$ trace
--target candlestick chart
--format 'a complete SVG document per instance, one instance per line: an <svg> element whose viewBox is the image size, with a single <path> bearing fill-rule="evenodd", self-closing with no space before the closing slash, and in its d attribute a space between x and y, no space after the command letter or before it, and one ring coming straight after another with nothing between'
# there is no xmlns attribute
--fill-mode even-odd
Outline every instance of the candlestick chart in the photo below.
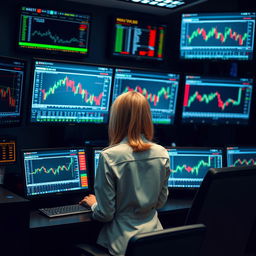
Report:
<svg viewBox="0 0 256 256"><path fill-rule="evenodd" d="M48 73L43 75L43 79L42 84L40 88L40 103L43 104L68 105L79 106L102 106L102 99L104 95L104 78L99 78L94 76L72 75L68 75L52 74Z"/></svg>
<svg viewBox="0 0 256 256"><path fill-rule="evenodd" d="M170 102L171 102L175 101L177 90L177 88L170 83L170 84L162 82L150 81L142 80L144 81L122 80L122 84L120 90L120 94L130 91L136 91L140 93L145 96L149 103L152 110L157 109L166 109L166 110L170 109Z"/></svg>
<svg viewBox="0 0 256 256"><path fill-rule="evenodd" d="M226 46L231 46L242 47L246 46L251 45L251 39L248 33L248 26L251 21L237 22L221 22L215 21L217 22L206 22L192 23L188 25L188 30L186 36L186 44L189 46L213 46L217 47Z"/></svg>
<svg viewBox="0 0 256 256"><path fill-rule="evenodd" d="M213 86L191 86L187 83L185 87L186 92L184 98L184 110L189 111L211 112L224 113L244 113L244 106L251 100L248 94L248 90L251 91L251 89L243 87Z"/></svg>
<svg viewBox="0 0 256 256"><path fill-rule="evenodd" d="M19 82L19 74L16 72L1 70L0 71L0 111L3 112L14 112L18 110L20 93L21 87L20 89L21 84Z"/></svg>
<svg viewBox="0 0 256 256"><path fill-rule="evenodd" d="M39 183L56 182L64 181L73 180L77 178L76 172L78 171L78 161L76 157L65 157L43 158L39 160L34 160L29 164L33 165L31 167L30 178L33 182L34 183Z"/></svg>

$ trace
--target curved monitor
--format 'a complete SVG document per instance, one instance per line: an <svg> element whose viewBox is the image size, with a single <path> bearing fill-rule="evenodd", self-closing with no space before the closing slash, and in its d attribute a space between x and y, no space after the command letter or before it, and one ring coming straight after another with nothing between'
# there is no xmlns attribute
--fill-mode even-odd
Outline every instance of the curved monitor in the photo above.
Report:
<svg viewBox="0 0 256 256"><path fill-rule="evenodd" d="M163 60L164 56L163 56L165 36L166 32L166 26L162 24L157 24L151 21L153 20L148 21L141 19L126 18L120 17L116 17L114 23L114 37L112 54L114 56L130 58L140 60Z"/></svg>
<svg viewBox="0 0 256 256"><path fill-rule="evenodd" d="M168 187L173 188L199 188L206 174L210 168L222 168L222 150L213 148L204 148L196 147L194 148L167 148L168 153L170 158L170 165L171 173L168 182Z"/></svg>
<svg viewBox="0 0 256 256"><path fill-rule="evenodd" d="M22 93L24 81L25 61L19 59L3 57L0 57L0 125L10 125L18 123L21 121L21 107Z"/></svg>
<svg viewBox="0 0 256 256"><path fill-rule="evenodd" d="M42 51L47 51L59 53L77 54L84 55L88 55L88 45L90 21L90 16L88 15L70 12L48 9L28 7L21 7L18 47L22 49Z"/></svg>
<svg viewBox="0 0 256 256"><path fill-rule="evenodd" d="M35 123L106 123L108 120L112 75L113 71L112 68L67 62L38 60L34 61L33 79L30 122Z"/></svg>
<svg viewBox="0 0 256 256"><path fill-rule="evenodd" d="M180 78L179 74L165 73L156 72L140 70L122 69L116 69L114 82L113 93L112 99L114 100L121 94L128 91L135 91L139 92L144 95L147 99L150 105L152 114L153 123L158 124L173 124L175 116L176 111L177 93L178 95L179 78Z"/></svg>
<svg viewBox="0 0 256 256"><path fill-rule="evenodd" d="M227 167L248 166L251 166L256 165L256 147L229 147L226 149Z"/></svg>
<svg viewBox="0 0 256 256"><path fill-rule="evenodd" d="M183 59L212 59L235 60L250 60L253 58L253 54L255 35L255 13L243 12L245 13L205 13L183 14L182 18L180 40L180 57Z"/></svg>
<svg viewBox="0 0 256 256"><path fill-rule="evenodd" d="M250 116L250 109L252 98L253 84L253 80L248 78L227 78L215 77L193 76L185 76L185 84L182 117L182 121L185 123L200 123L223 124L247 124Z"/></svg>

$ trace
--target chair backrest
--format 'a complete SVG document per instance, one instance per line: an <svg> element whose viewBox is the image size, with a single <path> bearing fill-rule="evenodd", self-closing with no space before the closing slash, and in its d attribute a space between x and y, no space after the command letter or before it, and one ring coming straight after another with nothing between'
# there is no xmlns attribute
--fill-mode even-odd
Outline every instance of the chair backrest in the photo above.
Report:
<svg viewBox="0 0 256 256"><path fill-rule="evenodd" d="M162 256L166 255L179 256L188 256L186 255L194 256L198 256L199 254L206 227L200 223L196 225L191 225L174 228L170 228L159 231L152 232L141 234L136 235L130 239L125 256L139 256L143 255L152 256L160 255Z"/></svg>
<svg viewBox="0 0 256 256"><path fill-rule="evenodd" d="M204 241L202 247L202 255L212 256L210 255L219 256L225 255L240 256L245 255L252 228L256 219L256 202L255 198L256 192L256 167L252 166L250 167L234 167L214 169L210 169L204 179L194 199L186 221L187 225L191 224L202 223L206 225L207 229Z"/></svg>

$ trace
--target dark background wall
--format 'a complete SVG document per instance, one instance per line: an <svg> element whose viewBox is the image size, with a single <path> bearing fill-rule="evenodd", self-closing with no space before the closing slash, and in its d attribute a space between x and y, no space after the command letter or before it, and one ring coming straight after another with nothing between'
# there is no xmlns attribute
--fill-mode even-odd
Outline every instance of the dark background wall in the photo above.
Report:
<svg viewBox="0 0 256 256"><path fill-rule="evenodd" d="M22 107L23 115L22 123L18 126L12 127L4 127L0 128L0 137L5 136L9 136L14 137L17 141L17 147L18 159L17 164L6 168L6 174L14 174L19 177L21 173L20 152L21 149L28 148L70 146L77 146L84 145L85 141L92 140L103 140L107 141L107 125L100 125L90 124L81 126L77 125L33 125L28 122L28 116L30 97L31 60L35 57L61 59L65 59L87 63L106 64L115 67L140 67L153 70L155 69L172 72L200 74L205 75L217 75L230 76L231 68L237 65L237 75L247 77L255 77L255 61L245 62L238 62L180 61L178 48L179 44L180 22L182 13L201 12L229 12L256 11L251 0L211 0L201 4L167 16L158 16L112 8L106 8L88 5L55 0L39 1L41 0L26 1L11 0L7 1L1 1L0 16L0 29L1 33L0 44L0 56L4 56L17 57L28 61L25 83L25 87ZM89 13L92 17L92 22L90 35L89 56L85 58L81 59L68 58L60 56L47 54L41 55L33 53L26 53L16 48L17 37L19 22L19 6L23 4L29 6L57 9L62 9L68 11L77 11L83 13ZM110 34L111 24L110 19L116 16L132 16L167 23L168 29L165 51L166 59L162 62L143 62L113 58L109 57L109 43L112 39ZM252 117L249 124L245 126L225 125L185 125L180 123L180 116L183 88L182 84L179 90L177 116L174 125L160 126L155 126L155 140L163 145L170 145L173 141L178 146L212 146L225 147L229 145L256 145L256 139L254 135L255 125L255 107L253 103L252 108Z"/></svg>

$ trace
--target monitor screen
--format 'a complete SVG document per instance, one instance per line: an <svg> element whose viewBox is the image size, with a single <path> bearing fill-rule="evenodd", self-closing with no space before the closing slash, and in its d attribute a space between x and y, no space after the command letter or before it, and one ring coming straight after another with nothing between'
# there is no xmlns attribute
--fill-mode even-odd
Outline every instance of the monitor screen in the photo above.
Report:
<svg viewBox="0 0 256 256"><path fill-rule="evenodd" d="M24 81L24 77L25 61L17 59L8 58L4 57L0 57L0 124L10 124L19 123L21 120L21 105L23 85Z"/></svg>
<svg viewBox="0 0 256 256"><path fill-rule="evenodd" d="M25 150L23 151L24 171L26 194L27 197L60 193L67 193L82 190L89 190L88 180L87 157L85 150L82 148L60 148L58 149L47 149Z"/></svg>
<svg viewBox="0 0 256 256"><path fill-rule="evenodd" d="M183 103L182 120L183 122L198 123L207 123L216 124L220 123L229 124L247 124L249 120L253 86L253 80L246 78L232 79L234 78L219 78L196 76L186 76L185 81L184 99Z"/></svg>
<svg viewBox="0 0 256 256"><path fill-rule="evenodd" d="M52 61L42 61L36 60L34 66L31 113L30 122L65 123L106 123L108 119L110 96L112 76L113 70L110 68L98 66Z"/></svg>
<svg viewBox="0 0 256 256"><path fill-rule="evenodd" d="M171 188L196 188L200 187L201 183L205 176L207 172L210 168L222 168L222 150L218 149L202 148L166 148L169 154L170 160L170 165L171 173L168 182L168 186Z"/></svg>
<svg viewBox="0 0 256 256"><path fill-rule="evenodd" d="M83 14L74 13L54 10L28 7L23 6L21 9L18 47L24 49L30 49L55 52L70 53L85 55L88 54L88 42L90 22L90 16Z"/></svg>
<svg viewBox="0 0 256 256"><path fill-rule="evenodd" d="M148 22L144 20L137 19L133 19L117 17L115 19L114 30L113 55L121 57L120 56L132 58L139 60L145 59L146 60L163 60L164 43L166 30L166 26L161 24L155 24L151 22L153 21Z"/></svg>
<svg viewBox="0 0 256 256"><path fill-rule="evenodd" d="M176 104L178 91L179 81L179 74L162 73L147 71L138 70L122 69L116 69L114 82L113 95L113 101L119 95L128 91L135 91L139 92L144 95L147 99L150 105L152 114L153 123L158 124L173 124L176 110Z"/></svg>
<svg viewBox="0 0 256 256"><path fill-rule="evenodd" d="M226 151L227 163L227 167L246 166L251 166L256 165L256 147L228 147Z"/></svg>
<svg viewBox="0 0 256 256"><path fill-rule="evenodd" d="M180 55L182 59L213 59L236 60L251 60L253 57L255 30L255 13L243 12L245 13L212 13L190 14L183 14L182 17L180 41Z"/></svg>

